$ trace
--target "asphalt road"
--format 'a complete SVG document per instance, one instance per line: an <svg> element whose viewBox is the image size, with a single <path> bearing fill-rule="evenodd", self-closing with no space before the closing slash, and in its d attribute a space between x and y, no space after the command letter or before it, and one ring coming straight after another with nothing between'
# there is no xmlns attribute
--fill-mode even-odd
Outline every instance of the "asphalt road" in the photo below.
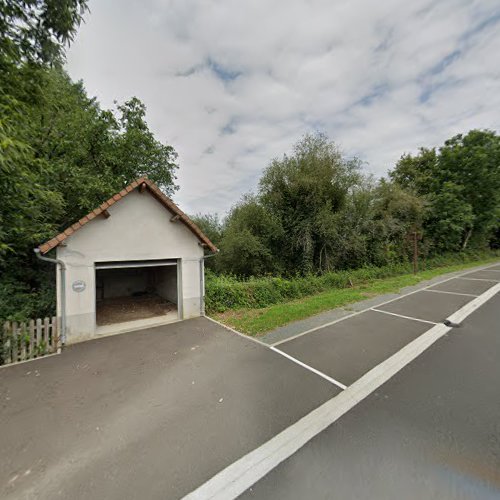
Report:
<svg viewBox="0 0 500 500"><path fill-rule="evenodd" d="M0 499L120 499L173 499L181 497L244 454L259 446L327 400L338 394L340 389L264 346L232 333L203 317L157 328L90 341L68 347L61 355L0 369Z"/></svg>
<svg viewBox="0 0 500 500"><path fill-rule="evenodd" d="M248 499L402 499L499 499L500 492L500 295L496 296L468 317L460 328L454 329L372 394L258 482L240 498Z"/></svg>
<svg viewBox="0 0 500 500"><path fill-rule="evenodd" d="M0 369L0 499L111 499L178 499L224 475L223 471L276 439L325 405L335 404L359 379L410 344L419 341L429 329L500 282L500 265L493 270L476 271L432 286L312 331L269 345L255 342L202 318L86 342L66 348L60 355ZM444 337L386 383L262 478L262 473L245 496L259 498L406 498L498 498L500 494L500 362L500 299L497 295L467 319L463 326Z"/></svg>

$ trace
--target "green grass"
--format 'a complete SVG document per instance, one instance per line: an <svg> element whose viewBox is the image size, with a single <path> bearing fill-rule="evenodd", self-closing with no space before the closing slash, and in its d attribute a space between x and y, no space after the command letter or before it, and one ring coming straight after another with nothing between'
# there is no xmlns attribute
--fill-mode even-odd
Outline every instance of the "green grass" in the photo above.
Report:
<svg viewBox="0 0 500 500"><path fill-rule="evenodd" d="M443 274L454 272L497 261L499 257L493 257L488 259L431 269L414 274L409 274L388 278L374 280L348 288L338 288L292 301L273 305L268 307L255 309L246 308L228 311L211 315L217 320L239 331L252 336L257 336L289 323L309 317L324 311L344 306L379 295L398 292L402 288L417 284L422 281L427 280Z"/></svg>

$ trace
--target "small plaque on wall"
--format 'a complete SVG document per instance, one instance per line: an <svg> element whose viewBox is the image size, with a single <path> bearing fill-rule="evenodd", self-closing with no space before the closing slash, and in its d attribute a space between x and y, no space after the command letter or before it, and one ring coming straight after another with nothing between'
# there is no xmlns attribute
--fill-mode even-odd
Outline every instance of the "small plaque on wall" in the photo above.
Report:
<svg viewBox="0 0 500 500"><path fill-rule="evenodd" d="M77 280L72 283L72 287L73 291L77 292L81 292L85 290L86 288L86 283L82 280Z"/></svg>

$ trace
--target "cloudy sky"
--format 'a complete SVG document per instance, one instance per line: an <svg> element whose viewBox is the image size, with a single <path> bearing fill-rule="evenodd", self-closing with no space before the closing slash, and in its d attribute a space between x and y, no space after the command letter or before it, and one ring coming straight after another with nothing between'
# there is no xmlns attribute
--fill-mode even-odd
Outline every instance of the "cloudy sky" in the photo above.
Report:
<svg viewBox="0 0 500 500"><path fill-rule="evenodd" d="M284 154L305 132L324 131L341 146L346 155L361 157L367 171L382 176L404 152L415 151L420 145L438 145L449 136L475 128L500 129L500 0L245 0L90 0L90 11L68 56L68 69L73 79L83 79L89 94L97 96L105 108L135 95L144 101L148 108L147 122L160 140L172 144L180 154L179 191L174 198L186 212L225 212L246 192L255 188L261 173L271 158Z"/></svg>

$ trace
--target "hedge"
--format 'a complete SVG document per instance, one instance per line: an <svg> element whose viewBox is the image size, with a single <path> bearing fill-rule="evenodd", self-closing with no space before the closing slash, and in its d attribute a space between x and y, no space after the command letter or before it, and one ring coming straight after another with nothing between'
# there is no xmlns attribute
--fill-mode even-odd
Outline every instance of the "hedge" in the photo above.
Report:
<svg viewBox="0 0 500 500"><path fill-rule="evenodd" d="M411 273L413 269L411 262L389 264L382 267L365 267L358 269L333 272L323 274L291 278L273 277L255 277L244 280L228 275L217 275L207 270L206 283L206 309L208 313L223 312L230 309L251 308L262 308L277 303L284 302L336 288L344 288L361 284L376 279L386 278ZM459 253L437 256L420 263L420 269L425 270L465 263L491 258L500 255L499 251L470 251Z"/></svg>

